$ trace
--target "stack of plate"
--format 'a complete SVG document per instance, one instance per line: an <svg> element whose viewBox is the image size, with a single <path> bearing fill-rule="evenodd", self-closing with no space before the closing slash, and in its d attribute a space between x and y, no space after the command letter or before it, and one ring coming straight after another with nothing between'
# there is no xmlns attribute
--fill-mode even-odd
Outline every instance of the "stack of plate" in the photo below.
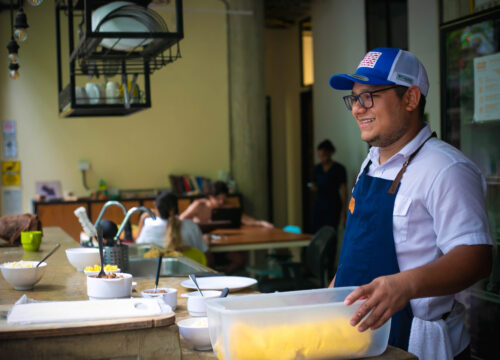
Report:
<svg viewBox="0 0 500 360"><path fill-rule="evenodd" d="M150 9L142 7L130 2L124 1L116 1L97 8L92 14L92 30L95 32L132 32L137 33L167 32L168 28L160 15ZM152 42L153 38L129 38L123 37L121 38L105 38L101 41L101 45L114 50L129 51L139 47L144 46Z"/></svg>

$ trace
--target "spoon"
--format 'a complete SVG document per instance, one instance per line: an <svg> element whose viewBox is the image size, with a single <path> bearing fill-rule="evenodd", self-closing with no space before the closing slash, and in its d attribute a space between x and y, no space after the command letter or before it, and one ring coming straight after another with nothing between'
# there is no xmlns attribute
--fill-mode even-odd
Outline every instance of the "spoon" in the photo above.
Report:
<svg viewBox="0 0 500 360"><path fill-rule="evenodd" d="M104 268L103 249L103 238L102 240L103 232L102 228L99 223L96 228L98 244L99 246L99 252L101 264L101 269L97 276L97 278L101 278L105 276Z"/></svg>
<svg viewBox="0 0 500 360"><path fill-rule="evenodd" d="M223 289L220 296L218 297L223 298L224 298L228 295L229 291L229 290L227 287Z"/></svg>
<svg viewBox="0 0 500 360"><path fill-rule="evenodd" d="M36 267L40 267L38 266L43 262L57 250L60 246L60 244L56 244L56 246L51 250L50 251L50 252L37 263Z"/></svg>
<svg viewBox="0 0 500 360"><path fill-rule="evenodd" d="M157 268L155 282L154 293L156 293L159 280L160 271L161 269L162 259L162 255L160 255L158 259L158 263Z"/></svg>
<svg viewBox="0 0 500 360"><path fill-rule="evenodd" d="M197 281L196 280L196 276L194 274L190 274L189 277L192 280L201 296L203 297L204 296L198 285Z"/></svg>

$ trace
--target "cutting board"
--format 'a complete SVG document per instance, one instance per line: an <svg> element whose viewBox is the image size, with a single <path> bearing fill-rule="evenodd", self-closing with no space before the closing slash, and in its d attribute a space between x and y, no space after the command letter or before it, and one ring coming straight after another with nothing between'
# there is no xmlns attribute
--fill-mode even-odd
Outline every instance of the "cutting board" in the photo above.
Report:
<svg viewBox="0 0 500 360"><path fill-rule="evenodd" d="M91 301L75 301L26 304L15 306L9 317L9 324L5 318L0 319L0 339L14 339L44 337L93 334L169 326L175 323L175 313L169 309L165 312L155 310L155 306L147 306L147 310L144 306L137 304L148 304L149 300L158 301L154 299L132 298L134 299L122 299ZM37 323L28 324L12 323L12 322L30 318ZM11 306L2 305L0 310L8 310ZM89 317L85 317L84 314L89 315L89 311L96 311ZM75 315L75 308L79 308ZM101 309L106 309L105 314ZM96 305L100 310L96 310Z"/></svg>

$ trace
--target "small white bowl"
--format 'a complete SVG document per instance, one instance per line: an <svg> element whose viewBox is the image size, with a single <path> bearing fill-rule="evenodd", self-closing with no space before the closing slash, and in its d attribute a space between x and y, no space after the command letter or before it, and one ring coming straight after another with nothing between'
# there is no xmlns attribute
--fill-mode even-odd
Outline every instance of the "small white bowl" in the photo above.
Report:
<svg viewBox="0 0 500 360"><path fill-rule="evenodd" d="M222 291L210 290L202 290L204 297L201 296L198 291L182 294L183 297L187 297L187 308L190 315L197 317L202 316L206 316L207 314L206 306L205 302L207 299L220 297Z"/></svg>
<svg viewBox="0 0 500 360"><path fill-rule="evenodd" d="M171 306L172 310L175 310L177 305L177 289L173 288L157 288L157 292L155 294L154 292L154 288L152 289L145 289L145 290L141 292L142 297L147 298L162 298L165 303L170 306Z"/></svg>
<svg viewBox="0 0 500 360"><path fill-rule="evenodd" d="M208 325L208 317L199 317L197 318L190 318L178 321L177 325L182 336L195 350L209 350L212 348L209 334Z"/></svg>
<svg viewBox="0 0 500 360"><path fill-rule="evenodd" d="M70 263L79 271L84 271L85 267L100 263L99 249L93 248L86 248L80 247L82 248L74 248L66 249L66 255Z"/></svg>
<svg viewBox="0 0 500 360"><path fill-rule="evenodd" d="M89 299L99 299L122 298L127 298L131 297L132 289L132 275L125 273L118 273L115 275L123 277L109 279L103 278L96 278L91 276L87 276L87 294L89 297Z"/></svg>
<svg viewBox="0 0 500 360"><path fill-rule="evenodd" d="M25 263L30 263L32 267L30 268L13 268L5 266L7 263L0 265L0 267L3 277L13 286L15 290L28 290L32 289L35 284L39 282L43 275L46 269L47 263L42 262L37 269L36 265L39 261L25 261Z"/></svg>

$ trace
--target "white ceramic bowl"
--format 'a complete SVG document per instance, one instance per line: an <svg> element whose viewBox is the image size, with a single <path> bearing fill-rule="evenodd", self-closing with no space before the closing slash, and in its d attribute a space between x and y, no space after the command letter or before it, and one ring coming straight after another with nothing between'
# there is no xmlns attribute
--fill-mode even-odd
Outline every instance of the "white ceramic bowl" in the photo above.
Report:
<svg viewBox="0 0 500 360"><path fill-rule="evenodd" d="M205 301L211 298L216 298L221 295L221 291L211 290L202 290L204 297L201 296L198 291L194 292L187 293L182 295L183 297L187 297L187 308L190 315L195 317L200 316L207 316L207 313Z"/></svg>
<svg viewBox="0 0 500 360"><path fill-rule="evenodd" d="M93 248L86 248L80 247L82 248L76 248L66 249L66 254L69 262L79 271L84 271L86 266L93 266L100 263L99 249Z"/></svg>
<svg viewBox="0 0 500 360"><path fill-rule="evenodd" d="M190 318L178 321L177 325L182 336L195 350L211 350L211 345L208 327L208 317L199 317L197 318Z"/></svg>
<svg viewBox="0 0 500 360"><path fill-rule="evenodd" d="M171 306L172 310L175 310L177 305L177 289L173 288L157 288L157 292L155 294L154 292L154 288L152 289L145 289L145 290L141 292L142 297L147 298L162 298L165 303L170 306Z"/></svg>
<svg viewBox="0 0 500 360"><path fill-rule="evenodd" d="M132 289L132 275L125 273L117 273L116 275L122 277L108 279L104 278L98 278L87 276L87 294L89 297L89 299L99 299L122 298L127 298L131 297Z"/></svg>
<svg viewBox="0 0 500 360"><path fill-rule="evenodd" d="M7 267L6 264L1 264L0 267L3 277L13 286L15 290L27 290L32 289L35 284L39 282L43 275L46 269L47 263L43 262L36 268L37 261L25 261L25 263L29 263L34 267L28 268L15 268Z"/></svg>

